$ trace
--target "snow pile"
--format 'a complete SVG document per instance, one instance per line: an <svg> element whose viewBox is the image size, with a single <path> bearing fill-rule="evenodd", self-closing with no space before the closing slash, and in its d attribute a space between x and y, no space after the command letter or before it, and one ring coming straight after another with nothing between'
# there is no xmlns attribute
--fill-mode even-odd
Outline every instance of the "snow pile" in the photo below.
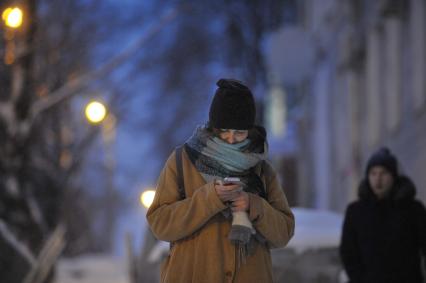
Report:
<svg viewBox="0 0 426 283"><path fill-rule="evenodd" d="M127 271L126 261L120 258L116 258L109 255L87 255L71 259L60 259L57 268L57 280L54 282L61 283L129 283Z"/></svg>
<svg viewBox="0 0 426 283"><path fill-rule="evenodd" d="M319 210L306 208L294 207L292 210L295 216L296 223L295 228L295 234L285 249L292 249L297 253L302 253L307 250L322 248L327 248L338 247L340 241L343 219L343 215L333 212L325 210Z"/></svg>

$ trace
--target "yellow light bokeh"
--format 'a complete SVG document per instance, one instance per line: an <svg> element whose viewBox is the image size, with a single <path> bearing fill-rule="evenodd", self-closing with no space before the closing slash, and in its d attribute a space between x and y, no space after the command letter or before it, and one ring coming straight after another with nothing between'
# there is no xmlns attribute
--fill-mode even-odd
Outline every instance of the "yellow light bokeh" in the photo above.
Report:
<svg viewBox="0 0 426 283"><path fill-rule="evenodd" d="M106 115L106 107L101 102L95 101L93 101L86 105L85 112L86 117L90 123L98 123L102 122L105 119Z"/></svg>
<svg viewBox="0 0 426 283"><path fill-rule="evenodd" d="M153 201L155 196L155 191L153 190L145 190L145 191L141 193L140 197L140 201L141 203L145 208L149 208Z"/></svg>
<svg viewBox="0 0 426 283"><path fill-rule="evenodd" d="M17 28L21 26L23 21L23 13L21 9L17 7L10 7L6 9L5 9L2 14L2 18L7 26L13 28Z"/></svg>

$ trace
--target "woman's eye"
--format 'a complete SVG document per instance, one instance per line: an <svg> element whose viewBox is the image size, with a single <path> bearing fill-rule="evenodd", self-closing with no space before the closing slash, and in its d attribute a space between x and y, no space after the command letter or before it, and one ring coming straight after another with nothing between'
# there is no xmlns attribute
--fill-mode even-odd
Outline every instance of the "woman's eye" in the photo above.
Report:
<svg viewBox="0 0 426 283"><path fill-rule="evenodd" d="M236 131L236 134L239 135L244 135L247 133L244 131Z"/></svg>

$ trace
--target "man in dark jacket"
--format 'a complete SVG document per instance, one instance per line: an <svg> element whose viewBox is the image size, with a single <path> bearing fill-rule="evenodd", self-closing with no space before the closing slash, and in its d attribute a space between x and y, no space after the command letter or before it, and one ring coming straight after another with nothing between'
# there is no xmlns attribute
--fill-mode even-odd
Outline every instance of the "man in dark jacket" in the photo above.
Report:
<svg viewBox="0 0 426 283"><path fill-rule="evenodd" d="M340 248L340 253L343 264L351 283L418 283L423 282L422 274L421 257L426 257L426 211L422 203L414 199L416 192L415 186L409 178L398 173L398 161L387 148L382 148L372 155L367 164L365 179L361 181L359 188L359 199L348 206L345 217Z"/></svg>

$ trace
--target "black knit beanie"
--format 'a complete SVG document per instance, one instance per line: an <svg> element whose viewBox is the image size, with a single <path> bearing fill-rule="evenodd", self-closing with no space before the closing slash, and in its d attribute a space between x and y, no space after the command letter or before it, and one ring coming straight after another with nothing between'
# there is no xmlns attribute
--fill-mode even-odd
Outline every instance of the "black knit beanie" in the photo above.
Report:
<svg viewBox="0 0 426 283"><path fill-rule="evenodd" d="M221 79L216 83L218 88L212 101L209 113L209 123L211 127L221 129L230 129L247 130L254 127L256 110L253 96L249 88L241 83L242 82L232 79Z"/></svg>
<svg viewBox="0 0 426 283"><path fill-rule="evenodd" d="M366 172L365 172L367 177L371 168L375 166L381 166L387 169L394 177L398 177L398 163L396 158L387 147L382 147L374 153L372 155L368 161L367 164Z"/></svg>

